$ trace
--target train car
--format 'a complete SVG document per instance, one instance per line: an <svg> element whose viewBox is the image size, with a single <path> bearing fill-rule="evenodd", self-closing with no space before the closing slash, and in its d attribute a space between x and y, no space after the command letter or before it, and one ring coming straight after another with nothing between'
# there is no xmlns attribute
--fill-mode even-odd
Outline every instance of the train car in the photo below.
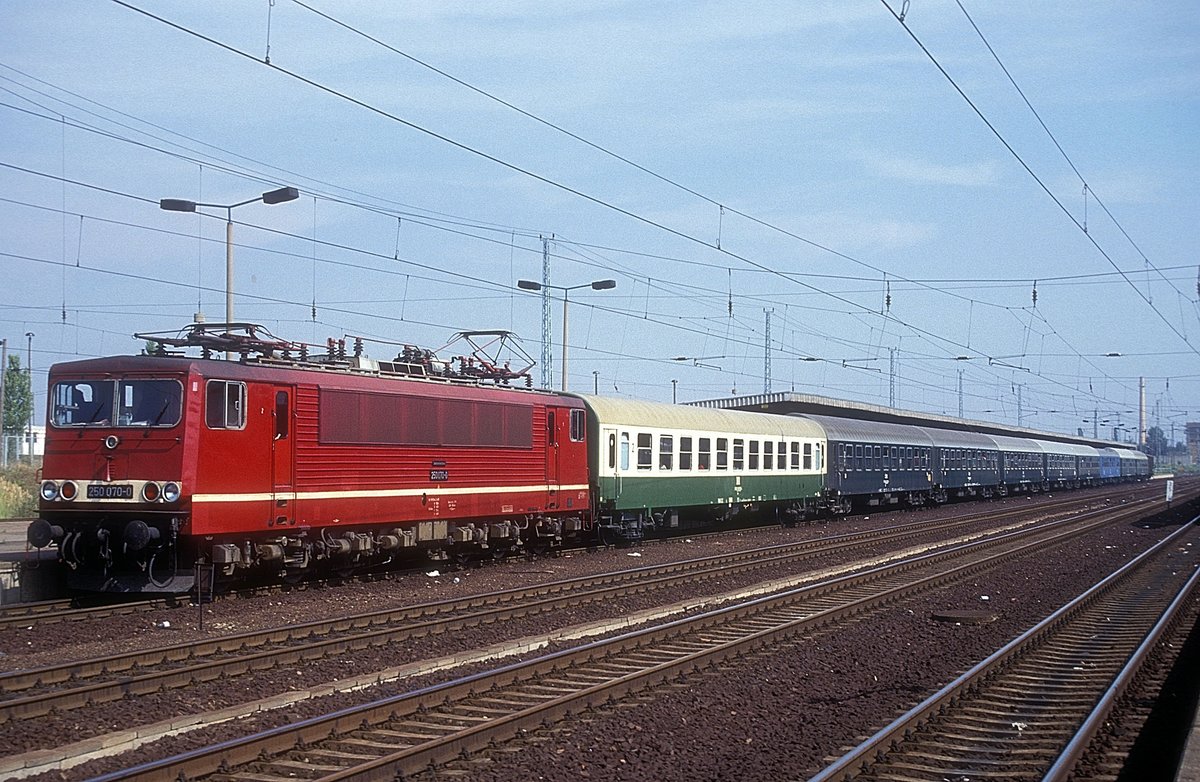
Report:
<svg viewBox="0 0 1200 782"><path fill-rule="evenodd" d="M1076 471L1075 486L1090 486L1098 484L1100 480L1099 451L1091 446L1080 444L1059 444L1062 448L1074 454Z"/></svg>
<svg viewBox="0 0 1200 782"><path fill-rule="evenodd" d="M1136 481L1149 479L1151 472L1151 465L1149 457L1140 451L1122 448L1113 448L1119 460L1121 481Z"/></svg>
<svg viewBox="0 0 1200 782"><path fill-rule="evenodd" d="M816 511L823 483L826 442L820 425L800 418L589 396L579 396L588 413L587 429L591 445L590 478L596 504L596 519L601 530L625 540L635 540L650 531L678 526L683 509L724 518L745 509L765 509L781 522L797 520Z"/></svg>
<svg viewBox="0 0 1200 782"><path fill-rule="evenodd" d="M1046 488L1064 488L1076 485L1078 474L1077 455L1072 446L1062 443L1043 440L1036 440L1044 452L1044 457L1046 481Z"/></svg>
<svg viewBox="0 0 1200 782"><path fill-rule="evenodd" d="M999 435L988 435L995 444L1000 457L1000 473L997 492L1002 495L1019 492L1038 492L1044 488L1045 478L1045 454L1040 444L1036 440Z"/></svg>
<svg viewBox="0 0 1200 782"><path fill-rule="evenodd" d="M292 579L321 568L352 569L425 548L435 557L553 542L590 524L586 414L582 400L565 396L410 374L411 367L341 356L321 361L280 359L269 351L260 358L238 361L159 355L105 358L57 364L51 370L47 436L39 517L27 534L34 546L56 545L69 573L69 586L80 590L181 592L193 587L198 571L224 578L255 573Z"/></svg>
<svg viewBox="0 0 1200 782"><path fill-rule="evenodd" d="M914 426L819 415L798 416L816 422L824 431L830 456L825 481L825 507L834 514L850 513L855 505L871 506L905 504L912 507L923 505L928 501L934 488L931 463L933 442L928 433Z"/></svg>
<svg viewBox="0 0 1200 782"><path fill-rule="evenodd" d="M1109 447L1098 450L1099 468L1101 482L1106 483L1120 482L1121 478L1121 461L1119 451L1115 448Z"/></svg>
<svg viewBox="0 0 1200 782"><path fill-rule="evenodd" d="M974 432L921 427L929 436L933 444L933 463L934 497L936 501L943 502L950 497L967 497L974 496L991 497L1000 482L1000 461L999 448L990 437Z"/></svg>

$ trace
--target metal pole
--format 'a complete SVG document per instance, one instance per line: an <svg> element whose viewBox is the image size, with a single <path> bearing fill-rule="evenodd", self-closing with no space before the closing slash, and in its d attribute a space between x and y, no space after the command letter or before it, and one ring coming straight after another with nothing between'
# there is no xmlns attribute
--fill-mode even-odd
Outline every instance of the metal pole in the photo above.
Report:
<svg viewBox="0 0 1200 782"><path fill-rule="evenodd" d="M677 379L671 379L672 387L672 403L675 404L677 403Z"/></svg>
<svg viewBox="0 0 1200 782"><path fill-rule="evenodd" d="M3 414L5 407L5 380L7 372L8 361L7 356L7 339L0 339L0 467L7 468L7 441L5 434L3 423Z"/></svg>
<svg viewBox="0 0 1200 782"><path fill-rule="evenodd" d="M31 403L29 412L27 442L28 446L30 464L32 465L34 460L33 445L33 425L35 414L35 399L33 390L32 343L32 338L36 335L32 332L28 332L24 335L27 337L27 371L28 375L30 399Z"/></svg>
<svg viewBox="0 0 1200 782"><path fill-rule="evenodd" d="M234 319L234 303L233 282L234 272L233 249L233 231L232 208L228 208L227 213L226 238L226 300L225 315L226 323L232 323Z"/></svg>
<svg viewBox="0 0 1200 782"><path fill-rule="evenodd" d="M594 384L594 389L593 391L595 395L598 395L598 382L599 370L593 370Z"/></svg>
<svg viewBox="0 0 1200 782"><path fill-rule="evenodd" d="M227 212L226 237L226 297L225 318L226 324L232 323L234 318L234 289L233 232L232 207L228 207ZM232 352L226 351L225 356L226 360L232 360L233 356ZM230 334L228 324L225 333Z"/></svg>
<svg viewBox="0 0 1200 782"><path fill-rule="evenodd" d="M562 345L561 391L568 391L568 379L567 375L568 363L568 347L567 343L568 337L568 288L564 287L563 312Z"/></svg>

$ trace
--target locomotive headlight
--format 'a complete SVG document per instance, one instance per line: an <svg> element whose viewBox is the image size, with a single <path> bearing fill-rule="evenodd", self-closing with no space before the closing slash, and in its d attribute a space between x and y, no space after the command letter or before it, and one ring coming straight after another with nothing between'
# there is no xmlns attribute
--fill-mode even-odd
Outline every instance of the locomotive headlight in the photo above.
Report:
<svg viewBox="0 0 1200 782"><path fill-rule="evenodd" d="M172 503L178 500L181 493L181 489L178 483L174 482L167 482L162 489L162 497L165 502Z"/></svg>
<svg viewBox="0 0 1200 782"><path fill-rule="evenodd" d="M154 482L147 482L142 489L142 496L145 501L150 502L155 502L161 497L161 490L158 484Z"/></svg>
<svg viewBox="0 0 1200 782"><path fill-rule="evenodd" d="M59 490L57 484L53 481L46 480L48 481L43 481L40 487L40 495L43 500L48 501L56 500L59 496Z"/></svg>
<svg viewBox="0 0 1200 782"><path fill-rule="evenodd" d="M77 485L71 481L65 481L61 486L60 490L60 495L63 500L70 501L75 499L77 495Z"/></svg>

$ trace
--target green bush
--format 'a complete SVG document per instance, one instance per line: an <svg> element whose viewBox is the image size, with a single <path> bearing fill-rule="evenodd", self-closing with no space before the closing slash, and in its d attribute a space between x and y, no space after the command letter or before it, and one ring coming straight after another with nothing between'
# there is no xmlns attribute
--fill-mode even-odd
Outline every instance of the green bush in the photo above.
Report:
<svg viewBox="0 0 1200 782"><path fill-rule="evenodd" d="M0 471L0 519L27 518L37 514L37 480L36 467L24 463L11 465L7 468Z"/></svg>

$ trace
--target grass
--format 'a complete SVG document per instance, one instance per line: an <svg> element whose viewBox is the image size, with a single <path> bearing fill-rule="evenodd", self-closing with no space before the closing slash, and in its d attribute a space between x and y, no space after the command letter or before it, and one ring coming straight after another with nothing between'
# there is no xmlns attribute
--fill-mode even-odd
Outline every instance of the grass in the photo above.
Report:
<svg viewBox="0 0 1200 782"><path fill-rule="evenodd" d="M37 514L37 483L36 466L21 462L0 470L0 519L27 518Z"/></svg>

